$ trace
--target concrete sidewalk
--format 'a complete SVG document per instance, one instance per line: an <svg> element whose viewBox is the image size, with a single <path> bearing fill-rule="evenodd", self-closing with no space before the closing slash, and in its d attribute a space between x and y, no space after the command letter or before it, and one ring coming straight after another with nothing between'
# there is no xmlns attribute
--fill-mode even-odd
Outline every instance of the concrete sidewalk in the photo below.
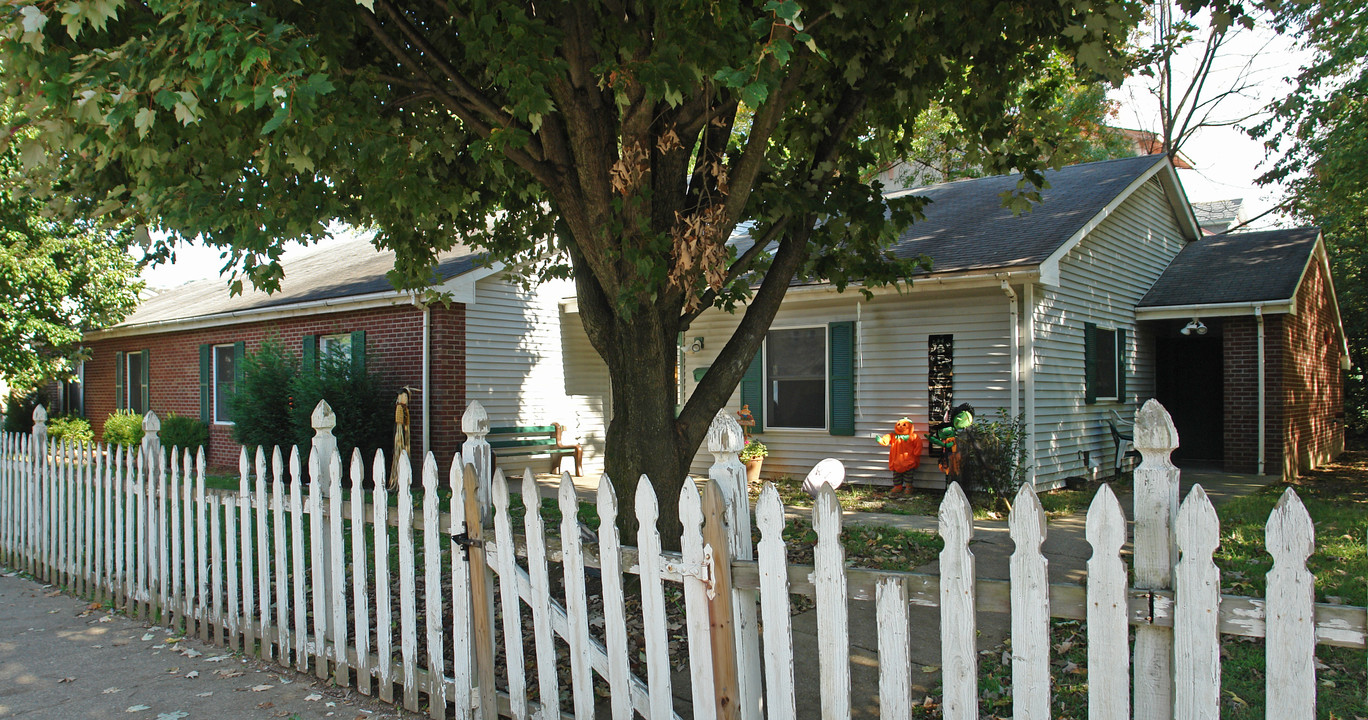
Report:
<svg viewBox="0 0 1368 720"><path fill-rule="evenodd" d="M256 660L248 660L220 648L177 636L160 627L147 628L141 623L97 607L0 568L0 718L48 718L101 720L115 717L142 720L293 718L304 720L331 718L346 720L419 717L347 690Z"/></svg>

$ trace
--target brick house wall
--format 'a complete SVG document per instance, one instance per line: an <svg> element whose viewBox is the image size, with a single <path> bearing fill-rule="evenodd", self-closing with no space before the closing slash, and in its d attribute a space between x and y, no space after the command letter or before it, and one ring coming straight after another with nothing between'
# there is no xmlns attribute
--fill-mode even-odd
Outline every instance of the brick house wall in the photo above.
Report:
<svg viewBox="0 0 1368 720"><path fill-rule="evenodd" d="M387 392L396 392L402 386L422 387L423 310L409 304L390 307L347 311L183 331L90 340L91 357L85 364L85 410L97 438L102 434L105 419L115 410L115 353L148 350L150 408L165 418L169 413L198 418L200 414L200 346L244 342L246 352L252 353L268 338L281 343L288 350L300 357L304 335L320 336L365 331L367 367L379 371ZM447 464L463 439L458 422L465 405L465 307L454 303L450 308L435 306L431 309L431 376L432 450ZM230 425L211 423L207 460L211 467L236 470L240 446L232 440ZM411 436L414 457L427 450L422 447L421 397L411 399Z"/></svg>
<svg viewBox="0 0 1368 720"><path fill-rule="evenodd" d="M1296 297L1297 314L1265 314L1265 473L1281 473L1286 479L1323 464L1344 451L1342 346L1337 329L1335 311L1322 264L1312 261ZM1224 469L1231 472L1257 472L1257 362L1257 320L1251 316L1223 318L1224 388Z"/></svg>
<svg viewBox="0 0 1368 720"><path fill-rule="evenodd" d="M1344 375L1342 367L1344 352L1337 325L1337 316L1324 267L1316 258L1311 262L1296 298L1297 315L1284 316L1282 339L1286 348L1281 369L1281 402L1285 410L1282 438L1282 473L1285 478L1322 466L1344 451Z"/></svg>

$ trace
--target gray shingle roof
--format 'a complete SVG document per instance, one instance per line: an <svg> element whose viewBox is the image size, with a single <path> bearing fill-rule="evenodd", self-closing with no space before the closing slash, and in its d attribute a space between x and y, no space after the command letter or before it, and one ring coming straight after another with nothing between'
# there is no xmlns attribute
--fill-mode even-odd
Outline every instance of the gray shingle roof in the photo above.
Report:
<svg viewBox="0 0 1368 720"><path fill-rule="evenodd" d="M924 253L934 258L933 273L970 271L1039 265L1127 188L1129 184L1165 160L1163 155L1149 155L1075 165L1044 173L1050 187L1042 191L1042 202L1033 206L1032 211L1015 216L1002 205L1002 193L1015 189L1020 175L998 176L956 181L895 193L893 197L909 194L924 196L932 200L925 210L926 217L906 230L892 250L898 257L910 257Z"/></svg>
<svg viewBox="0 0 1368 720"><path fill-rule="evenodd" d="M1292 299L1320 234L1319 228L1305 227L1292 229L1208 236L1187 245L1175 258L1137 306L1143 308L1214 304L1282 301Z"/></svg>
<svg viewBox="0 0 1368 720"><path fill-rule="evenodd" d="M307 302L367 295L394 290L386 275L394 266L394 252L378 250L367 240L356 240L315 250L307 255L283 264L285 274L280 290L271 295L255 290L246 290L239 296L231 297L224 278L215 278L197 281L165 291L142 302L136 311L116 327L195 318L249 310L256 310ZM444 280L466 273L476 267L480 255L468 248L460 246L439 256L437 277Z"/></svg>

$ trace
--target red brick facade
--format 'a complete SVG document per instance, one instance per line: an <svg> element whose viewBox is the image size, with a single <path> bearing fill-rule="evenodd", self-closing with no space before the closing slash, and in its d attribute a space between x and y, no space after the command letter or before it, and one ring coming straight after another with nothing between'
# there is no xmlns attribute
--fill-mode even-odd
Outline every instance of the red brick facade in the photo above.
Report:
<svg viewBox="0 0 1368 720"><path fill-rule="evenodd" d="M387 388L422 387L423 310L408 304L391 307L348 311L200 329L104 339L89 342L93 354L85 365L85 410L97 437L101 436L105 418L116 409L115 388L115 353L148 350L150 407L161 416L172 414L200 417L199 345L244 342L247 353L255 351L264 339L274 339L297 354L302 352L302 337L365 331L367 366L379 370ZM435 305L431 310L431 346L430 407L432 419L431 437L434 453L448 461L461 442L460 417L465 407L465 306L455 303L448 309ZM210 466L236 469L240 447L231 438L231 425L211 423L207 456ZM421 396L412 400L412 446L415 456L422 452Z"/></svg>
<svg viewBox="0 0 1368 720"><path fill-rule="evenodd" d="M1297 314L1265 314L1265 472L1289 477L1324 464L1344 450L1342 344L1336 320L1336 313L1322 264L1313 259L1296 296ZM1255 472L1257 468L1258 381L1257 322L1253 316L1223 319L1224 387L1224 468L1231 472Z"/></svg>

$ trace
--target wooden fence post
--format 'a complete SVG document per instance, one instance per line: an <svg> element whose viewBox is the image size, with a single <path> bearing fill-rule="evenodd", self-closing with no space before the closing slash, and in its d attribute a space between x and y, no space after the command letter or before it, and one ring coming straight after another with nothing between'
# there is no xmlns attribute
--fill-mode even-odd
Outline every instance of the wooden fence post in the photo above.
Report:
<svg viewBox="0 0 1368 720"><path fill-rule="evenodd" d="M46 550L45 533L48 497L46 484L48 467L47 460L48 433L46 424L48 417L46 409L41 404L34 408L32 416L34 422L31 433L31 472L29 482L31 496L30 529L30 551L28 557L28 572L35 577L39 576Z"/></svg>
<svg viewBox="0 0 1368 720"><path fill-rule="evenodd" d="M746 471L738 456L745 443L744 433L736 418L724 410L719 410L710 425L707 437L708 448L715 458L709 470L709 478L716 486L726 504L724 521L728 529L728 554L730 558L749 561L755 559L751 530L751 520ZM734 659L737 664L738 717L745 719L762 717L761 700L762 689L760 648L758 626L758 593L753 590L733 590L731 603L733 636L735 641ZM714 546L715 554L721 546Z"/></svg>
<svg viewBox="0 0 1368 720"><path fill-rule="evenodd" d="M702 496L703 542L705 547L711 546L713 555L713 594L708 603L711 629L712 669L716 717L725 720L733 720L741 716L738 658L740 654L733 620L736 614L733 604L731 573L730 533L726 523L728 510L722 489L715 480L704 485Z"/></svg>
<svg viewBox="0 0 1368 720"><path fill-rule="evenodd" d="M1135 586L1138 591L1172 589L1172 573L1176 558L1174 535L1177 517L1179 488L1179 471L1170 461L1170 453L1179 446L1178 437L1168 412L1152 398L1136 414L1134 428L1134 445L1143 458L1134 473L1134 570ZM1173 711L1173 630L1153 624L1136 627L1134 653L1134 717L1146 720L1171 720Z"/></svg>
<svg viewBox="0 0 1368 720"><path fill-rule="evenodd" d="M486 439L490 426L486 409L477 401L471 401L462 416L462 430L468 438L462 445L461 456L463 464L473 466L476 479L476 492L468 496L468 501L477 504L481 523L489 523L491 519L492 489L492 451Z"/></svg>
<svg viewBox="0 0 1368 720"><path fill-rule="evenodd" d="M479 703L479 716L485 720L494 720L497 716L497 698L494 682L493 588L483 546L484 532L480 517L485 505L470 500L478 497L477 467L467 462L462 470L466 499L464 511L469 552L471 603L476 664L476 675Z"/></svg>
<svg viewBox="0 0 1368 720"><path fill-rule="evenodd" d="M316 528L312 539L320 544L321 552L316 556L321 565L315 577L321 580L321 591L316 591L314 598L323 600L315 609L315 624L318 629L319 651L317 655L321 667L316 668L321 679L327 677L326 658L328 644L337 645L339 628L329 605L341 588L335 587L337 583L333 573L334 557L342 557L346 551L333 543L341 541L330 530L330 520L327 516L333 509L332 497L334 483L332 458L338 451L337 440L333 432L338 419L326 400L320 400L311 414L311 425L315 432L311 440L310 477L310 497L313 501L312 528Z"/></svg>

